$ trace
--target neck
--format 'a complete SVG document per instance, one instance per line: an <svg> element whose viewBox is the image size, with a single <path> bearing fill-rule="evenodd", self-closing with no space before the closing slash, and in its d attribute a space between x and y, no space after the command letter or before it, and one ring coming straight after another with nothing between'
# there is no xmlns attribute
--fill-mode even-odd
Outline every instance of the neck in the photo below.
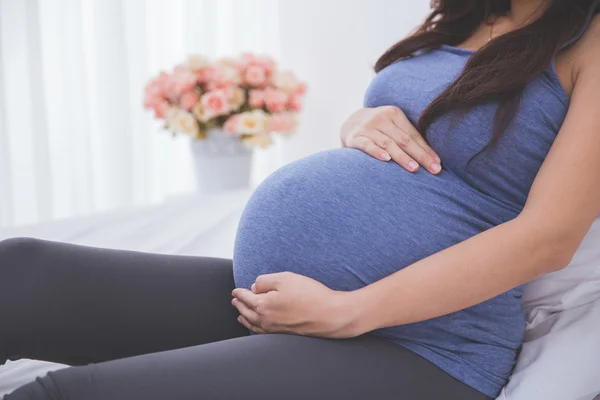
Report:
<svg viewBox="0 0 600 400"><path fill-rule="evenodd" d="M510 17L515 23L519 24L528 23L536 19L542 15L546 10L549 5L550 1L548 0L511 0L511 8Z"/></svg>

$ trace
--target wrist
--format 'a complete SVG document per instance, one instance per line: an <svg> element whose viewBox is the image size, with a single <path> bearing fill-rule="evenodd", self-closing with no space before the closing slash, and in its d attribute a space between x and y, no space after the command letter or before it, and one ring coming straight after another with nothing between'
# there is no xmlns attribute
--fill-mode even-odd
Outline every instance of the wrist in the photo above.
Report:
<svg viewBox="0 0 600 400"><path fill-rule="evenodd" d="M372 320L373 313L369 306L369 302L364 290L360 289L355 291L337 292L339 294L337 304L338 309L337 314L342 316L340 331L341 336L348 337L356 337L376 329L376 327Z"/></svg>

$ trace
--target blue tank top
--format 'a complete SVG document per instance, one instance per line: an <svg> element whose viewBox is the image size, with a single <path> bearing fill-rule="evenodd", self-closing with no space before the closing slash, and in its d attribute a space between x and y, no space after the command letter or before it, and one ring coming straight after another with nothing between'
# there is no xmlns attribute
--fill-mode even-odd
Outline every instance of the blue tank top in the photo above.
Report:
<svg viewBox="0 0 600 400"><path fill-rule="evenodd" d="M436 177L422 169L413 175L392 162L383 163L355 149L336 149L315 154L281 168L259 186L247 205L239 225L234 254L234 275L236 286L249 288L258 275L284 271L290 271L311 277L336 290L354 290L379 280L405 267L516 217L524 207L531 186L566 116L569 99L552 66L526 87L518 114L497 146L477 157L467 166L468 160L489 142L496 104L479 105L457 121L449 117L440 117L429 129L428 140L443 161L443 171ZM490 397L496 397L509 378L524 334L524 318L521 307L522 286L492 299L452 314L416 323L377 330L372 333L412 350L432 362L452 376ZM398 62L380 72L369 87L365 99L365 107L392 105L400 107L414 124L427 105L455 80L473 52L449 46L442 47Z"/></svg>

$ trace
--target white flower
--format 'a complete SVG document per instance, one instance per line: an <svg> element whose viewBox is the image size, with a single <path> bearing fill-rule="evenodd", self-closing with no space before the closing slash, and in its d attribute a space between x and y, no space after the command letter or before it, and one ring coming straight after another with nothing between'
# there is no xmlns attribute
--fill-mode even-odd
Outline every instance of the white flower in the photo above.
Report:
<svg viewBox="0 0 600 400"><path fill-rule="evenodd" d="M237 124L238 125L236 131L242 134L255 135L266 134L268 130L268 121L267 114L262 110L254 110L254 111L242 113L238 115Z"/></svg>
<svg viewBox="0 0 600 400"><path fill-rule="evenodd" d="M244 90L238 87L234 87L236 88L231 89L229 100L229 102L231 109L235 111L239 110L246 100L246 95Z"/></svg>
<svg viewBox="0 0 600 400"><path fill-rule="evenodd" d="M297 91L300 85L300 83L296 77L292 72L276 72L272 78L272 82L275 87L289 94Z"/></svg>
<svg viewBox="0 0 600 400"><path fill-rule="evenodd" d="M199 132L199 128L196 120L193 115L183 110L175 108L170 108L166 114L167 125L169 129L176 133L180 133L189 134L193 136L197 136Z"/></svg>
<svg viewBox="0 0 600 400"><path fill-rule="evenodd" d="M187 64L188 68L193 71L199 70L209 65L209 60L206 58L200 55L191 55L188 57Z"/></svg>
<svg viewBox="0 0 600 400"><path fill-rule="evenodd" d="M250 149L257 146L264 149L270 146L273 142L269 134L259 134L255 135L249 136L242 138L242 140L245 146Z"/></svg>
<svg viewBox="0 0 600 400"><path fill-rule="evenodd" d="M169 124L169 121L176 119L177 113L181 110L175 107L169 107L165 112L165 119Z"/></svg>
<svg viewBox="0 0 600 400"><path fill-rule="evenodd" d="M237 69L239 64L239 61L234 60L236 59L230 58L225 57L218 60L217 59L216 65L221 66L225 66L235 68Z"/></svg>

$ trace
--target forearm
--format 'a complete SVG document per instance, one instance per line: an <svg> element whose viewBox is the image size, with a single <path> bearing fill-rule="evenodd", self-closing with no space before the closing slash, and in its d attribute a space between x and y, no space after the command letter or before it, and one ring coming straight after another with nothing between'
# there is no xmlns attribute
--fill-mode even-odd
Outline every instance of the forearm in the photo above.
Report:
<svg viewBox="0 0 600 400"><path fill-rule="evenodd" d="M381 280L350 294L357 311L356 322L358 331L365 332L384 327L418 322L451 313L483 302L522 284L527 283L552 270L560 268L567 264L565 252L561 250L548 232L548 228L518 218L487 231L411 265Z"/></svg>

